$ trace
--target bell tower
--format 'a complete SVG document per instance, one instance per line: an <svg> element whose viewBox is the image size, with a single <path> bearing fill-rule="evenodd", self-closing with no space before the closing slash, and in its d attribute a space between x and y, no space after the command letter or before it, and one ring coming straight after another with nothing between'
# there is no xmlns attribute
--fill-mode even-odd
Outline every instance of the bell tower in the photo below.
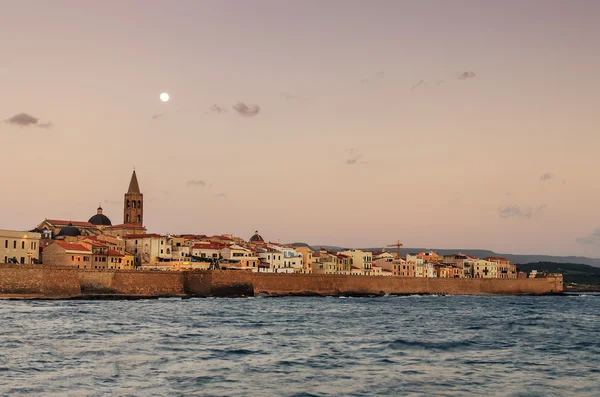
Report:
<svg viewBox="0 0 600 397"><path fill-rule="evenodd" d="M134 170L132 175L127 193L124 196L124 214L123 223L143 226L143 195L140 190L135 170Z"/></svg>

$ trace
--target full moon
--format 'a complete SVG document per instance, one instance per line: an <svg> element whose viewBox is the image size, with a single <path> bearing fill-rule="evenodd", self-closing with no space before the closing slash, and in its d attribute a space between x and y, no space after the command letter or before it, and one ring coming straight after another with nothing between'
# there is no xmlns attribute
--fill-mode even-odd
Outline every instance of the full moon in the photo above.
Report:
<svg viewBox="0 0 600 397"><path fill-rule="evenodd" d="M161 93L160 96L160 100L163 102L167 102L169 99L169 94L167 93Z"/></svg>

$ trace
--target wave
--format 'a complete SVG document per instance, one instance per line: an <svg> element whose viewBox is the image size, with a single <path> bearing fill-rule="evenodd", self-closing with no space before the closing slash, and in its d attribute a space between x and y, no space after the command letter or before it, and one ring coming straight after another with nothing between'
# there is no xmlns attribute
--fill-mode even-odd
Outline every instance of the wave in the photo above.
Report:
<svg viewBox="0 0 600 397"><path fill-rule="evenodd" d="M402 339L398 339L386 343L389 348L396 350L434 350L443 351L464 350L474 346L475 342L468 340L446 341L431 341L413 340L413 341Z"/></svg>

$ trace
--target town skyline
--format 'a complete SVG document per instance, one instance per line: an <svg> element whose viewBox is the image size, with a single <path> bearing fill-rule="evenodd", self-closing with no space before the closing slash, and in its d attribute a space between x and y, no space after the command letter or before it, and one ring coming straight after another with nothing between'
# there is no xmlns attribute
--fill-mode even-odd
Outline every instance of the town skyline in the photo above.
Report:
<svg viewBox="0 0 600 397"><path fill-rule="evenodd" d="M600 11L600 3L584 1L458 2L427 1L410 3L375 1L366 12L363 1L282 3L262 0L251 6L241 2L181 2L174 6L158 1L83 3L65 0L56 2L6 1L0 21L0 35L12 39L2 43L2 51L12 55L1 63L0 134L4 161L16 167L0 174L4 194L0 198L1 228L28 230L45 218L86 220L100 201L107 216L121 218L122 193L135 166L144 189L148 231L160 233L232 234L247 238L255 229L272 241L372 248L401 239L407 246L486 249L501 253L600 256L600 186L596 185L597 104L600 30L594 18ZM169 92L169 103L159 101L161 92Z"/></svg>

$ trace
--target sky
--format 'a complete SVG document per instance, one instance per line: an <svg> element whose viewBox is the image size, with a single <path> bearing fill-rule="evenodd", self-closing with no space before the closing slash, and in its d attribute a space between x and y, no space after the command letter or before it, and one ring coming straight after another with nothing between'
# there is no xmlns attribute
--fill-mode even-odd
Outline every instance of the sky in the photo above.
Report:
<svg viewBox="0 0 600 397"><path fill-rule="evenodd" d="M384 246L399 240L409 247L492 249L502 253L573 254L600 257L599 111L600 95L600 2L592 0L447 1L265 0L251 1L75 1L0 0L0 162L0 229L31 229L45 219L88 220L100 202L114 224L123 222L123 198L134 166L145 198L144 222L150 232L214 234L229 233L248 239L257 229L266 240L359 247ZM161 92L170 94L170 102L160 102Z"/></svg>

